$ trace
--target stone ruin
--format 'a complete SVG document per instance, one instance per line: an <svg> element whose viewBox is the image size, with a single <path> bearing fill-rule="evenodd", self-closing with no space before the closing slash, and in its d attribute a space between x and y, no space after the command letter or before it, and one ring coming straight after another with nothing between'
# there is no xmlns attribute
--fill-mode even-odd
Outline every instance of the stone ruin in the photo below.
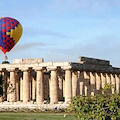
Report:
<svg viewBox="0 0 120 120"><path fill-rule="evenodd" d="M98 94L102 88L104 88L105 84L110 83L113 85L112 94L116 91L120 94L120 68L112 67L112 65L110 65L110 61L85 57L79 57L79 58L78 62L44 62L43 58L37 59L15 59L12 64L0 64L0 73L2 77L1 77L4 83L2 86L3 92L1 95L0 103L0 107L3 111L3 108L21 108L19 107L24 108L24 107L29 108L52 108L55 106L59 107L64 108L68 107L71 102L72 98L73 97L81 94L86 96Z"/></svg>

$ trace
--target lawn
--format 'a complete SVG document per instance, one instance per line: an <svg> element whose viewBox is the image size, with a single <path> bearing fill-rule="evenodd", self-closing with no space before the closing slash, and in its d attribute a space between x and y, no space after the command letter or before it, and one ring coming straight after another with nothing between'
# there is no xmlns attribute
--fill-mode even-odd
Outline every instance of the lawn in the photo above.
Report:
<svg viewBox="0 0 120 120"><path fill-rule="evenodd" d="M74 115L63 113L12 113L14 112L11 113L7 112L9 113L5 112L7 113L0 113L0 120L77 120L77 119Z"/></svg>

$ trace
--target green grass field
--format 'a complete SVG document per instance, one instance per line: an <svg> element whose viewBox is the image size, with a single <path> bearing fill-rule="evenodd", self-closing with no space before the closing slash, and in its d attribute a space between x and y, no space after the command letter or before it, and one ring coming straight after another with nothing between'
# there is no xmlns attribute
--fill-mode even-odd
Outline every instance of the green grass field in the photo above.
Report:
<svg viewBox="0 0 120 120"><path fill-rule="evenodd" d="M15 113L11 112L13 113L9 113L5 112L7 113L0 113L0 120L77 120L77 119L74 115L63 113ZM63 116L66 115L65 117Z"/></svg>

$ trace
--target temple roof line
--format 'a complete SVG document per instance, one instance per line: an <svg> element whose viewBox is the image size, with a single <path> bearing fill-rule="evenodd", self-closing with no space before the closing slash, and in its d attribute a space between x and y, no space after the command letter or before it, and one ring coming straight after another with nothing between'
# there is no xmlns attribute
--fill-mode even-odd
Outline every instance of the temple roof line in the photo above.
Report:
<svg viewBox="0 0 120 120"><path fill-rule="evenodd" d="M28 63L24 64L26 63L16 64L0 64L0 69L8 69L17 68L21 70L21 69L26 68L31 68L36 69L42 67L40 68L45 67L47 69L53 69L53 67L55 68L59 67L64 70L67 69L69 69L81 71L96 72L115 73L119 74L120 72L120 68L116 68L111 66L112 65L105 65L89 64L84 63L82 64L83 63L71 62L46 62L42 63L36 63L26 64Z"/></svg>

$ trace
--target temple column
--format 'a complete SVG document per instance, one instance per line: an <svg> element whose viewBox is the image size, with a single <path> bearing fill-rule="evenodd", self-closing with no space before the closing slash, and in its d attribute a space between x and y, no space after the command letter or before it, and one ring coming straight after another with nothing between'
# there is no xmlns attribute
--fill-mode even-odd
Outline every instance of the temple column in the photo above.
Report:
<svg viewBox="0 0 120 120"><path fill-rule="evenodd" d="M91 95L93 95L94 97L95 93L95 73L91 72L90 73L90 81L91 91Z"/></svg>
<svg viewBox="0 0 120 120"><path fill-rule="evenodd" d="M110 74L108 73L106 73L106 78L107 84L110 84L111 82Z"/></svg>
<svg viewBox="0 0 120 120"><path fill-rule="evenodd" d="M50 82L49 84L50 80L49 81L50 78L50 74L48 73L44 73L44 98L45 100L49 100L49 92L50 94L49 89L50 87L49 86Z"/></svg>
<svg viewBox="0 0 120 120"><path fill-rule="evenodd" d="M78 96L77 95L77 88L78 76L78 72L77 71L73 71L72 74L72 97Z"/></svg>
<svg viewBox="0 0 120 120"><path fill-rule="evenodd" d="M65 97L65 78L63 78L63 97Z"/></svg>
<svg viewBox="0 0 120 120"><path fill-rule="evenodd" d="M44 102L44 83L43 70L42 68L38 68L36 69L35 69L37 73L36 80L36 101L37 103L41 103Z"/></svg>
<svg viewBox="0 0 120 120"><path fill-rule="evenodd" d="M101 78L100 73L95 73L96 77L96 90L97 94L100 93L101 82Z"/></svg>
<svg viewBox="0 0 120 120"><path fill-rule="evenodd" d="M116 84L116 92L119 93L120 93L120 80L119 75L115 74Z"/></svg>
<svg viewBox="0 0 120 120"><path fill-rule="evenodd" d="M51 73L50 86L50 102L53 103L58 103L58 83L57 74L57 70L58 69L54 68L52 70L51 68Z"/></svg>
<svg viewBox="0 0 120 120"><path fill-rule="evenodd" d="M115 79L115 75L114 74L110 74L111 78L111 83L113 86L112 90L112 94L114 94L115 90L115 83L116 85Z"/></svg>
<svg viewBox="0 0 120 120"><path fill-rule="evenodd" d="M100 73L101 77L101 86L103 90L107 82L106 79L106 74L104 73Z"/></svg>
<svg viewBox="0 0 120 120"><path fill-rule="evenodd" d="M19 95L20 94L19 89L19 77L16 71L15 75L16 83L16 101L19 101L20 100Z"/></svg>
<svg viewBox="0 0 120 120"><path fill-rule="evenodd" d="M23 71L23 102L29 102L30 100L30 84L29 81L30 83L29 77L29 73L28 68L24 68Z"/></svg>
<svg viewBox="0 0 120 120"><path fill-rule="evenodd" d="M3 97L3 101L7 99L7 81L8 71L7 73L6 69L2 70L5 71L1 73L2 77L2 80L3 84L2 82L3 86L2 84Z"/></svg>
<svg viewBox="0 0 120 120"><path fill-rule="evenodd" d="M7 101L10 101L10 94L9 90L10 82L10 76L8 74L7 79Z"/></svg>
<svg viewBox="0 0 120 120"><path fill-rule="evenodd" d="M23 76L20 76L20 101L23 101ZM21 73L22 75L22 72Z"/></svg>
<svg viewBox="0 0 120 120"><path fill-rule="evenodd" d="M32 77L32 100L35 100L36 96L36 82L35 77Z"/></svg>
<svg viewBox="0 0 120 120"><path fill-rule="evenodd" d="M79 89L80 93L79 91L80 95L84 95L85 94L84 85L84 72L82 71L80 72L79 73Z"/></svg>
<svg viewBox="0 0 120 120"><path fill-rule="evenodd" d="M15 69L14 68L9 70L10 72L10 78L9 91L9 101L11 102L15 102L16 100L16 87L15 74Z"/></svg>
<svg viewBox="0 0 120 120"><path fill-rule="evenodd" d="M1 85L0 90L0 102L1 102L5 101L3 99L3 89ZM0 69L0 83L2 84L3 81L1 80L3 80L2 69ZM6 82L6 84L7 84L7 83Z"/></svg>
<svg viewBox="0 0 120 120"><path fill-rule="evenodd" d="M65 102L67 103L71 102L72 98L72 79L71 70L70 69L66 69L65 72Z"/></svg>
<svg viewBox="0 0 120 120"><path fill-rule="evenodd" d="M89 72L84 71L84 86L85 92L85 96L89 96L90 94L90 77Z"/></svg>
<svg viewBox="0 0 120 120"><path fill-rule="evenodd" d="M32 99L32 78L29 74L29 82L30 94L30 102Z"/></svg>
<svg viewBox="0 0 120 120"><path fill-rule="evenodd" d="M58 93L59 99L63 98L63 78L60 72L58 74L58 87L59 85Z"/></svg>

